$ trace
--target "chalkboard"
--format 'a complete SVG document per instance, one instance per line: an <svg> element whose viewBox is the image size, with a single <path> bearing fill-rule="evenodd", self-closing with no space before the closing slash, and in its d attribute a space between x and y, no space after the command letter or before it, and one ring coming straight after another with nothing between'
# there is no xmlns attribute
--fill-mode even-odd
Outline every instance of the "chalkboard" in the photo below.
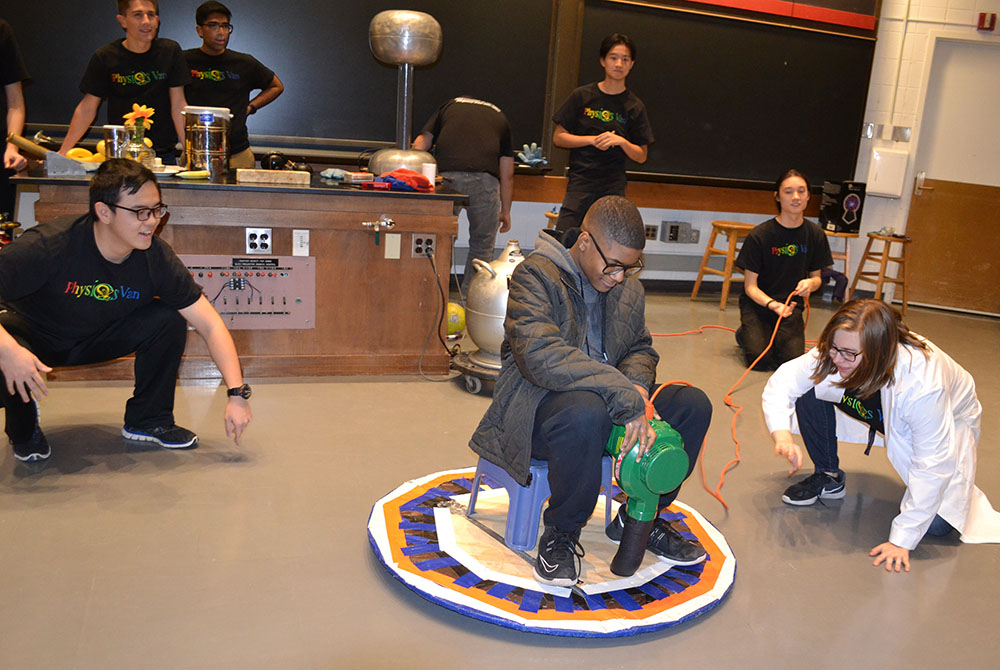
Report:
<svg viewBox="0 0 1000 670"><path fill-rule="evenodd" d="M429 0L341 2L322 0L234 0L225 3L234 13L230 48L251 54L274 71L285 85L285 94L250 119L250 134L380 141L395 141L397 68L378 63L368 47L368 24L377 11L402 8L429 12L443 26L443 51L438 63L417 69L414 75L414 129L416 133L439 105L458 94L471 95L495 102L510 119L516 144L541 140L552 3L544 0ZM12 25L34 81L25 88L29 124L68 124L80 97L79 83L90 56L99 46L124 36L116 20L114 0L62 1L41 9L36 3L10 2L0 12ZM193 15L201 0L160 1L161 19L160 36L178 41L184 49L200 46ZM103 107L95 124L107 123Z"/></svg>
<svg viewBox="0 0 1000 670"><path fill-rule="evenodd" d="M585 5L580 71L580 84L603 79L598 50L603 37L614 32L627 33L636 43L639 58L626 83L645 103L656 138L645 164L628 169L661 174L771 182L784 170L794 167L809 175L814 184L853 178L874 51L874 41L746 21L590 0Z"/></svg>

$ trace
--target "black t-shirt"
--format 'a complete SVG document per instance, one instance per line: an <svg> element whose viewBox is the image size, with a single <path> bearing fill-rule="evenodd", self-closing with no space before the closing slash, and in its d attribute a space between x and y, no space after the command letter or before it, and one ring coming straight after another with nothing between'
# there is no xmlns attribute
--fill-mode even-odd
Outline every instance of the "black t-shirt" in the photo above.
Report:
<svg viewBox="0 0 1000 670"><path fill-rule="evenodd" d="M80 84L80 91L107 100L107 123L117 125L123 124L123 115L132 111L133 102L155 108L152 127L146 133L153 143L155 151L160 154L172 151L178 139L171 115L169 89L186 85L190 80L189 69L178 44L172 40L156 38L147 52L140 54L127 50L120 39L100 47L92 56Z"/></svg>
<svg viewBox="0 0 1000 670"><path fill-rule="evenodd" d="M458 97L449 101L439 108L421 130L421 134L429 133L434 137L435 153L439 171L486 172L499 177L499 158L514 156L509 121L498 107L488 102L468 97Z"/></svg>
<svg viewBox="0 0 1000 670"><path fill-rule="evenodd" d="M871 428L884 435L885 431L880 392L876 392L869 397L864 399L858 398L851 390L845 390L840 401L835 406L849 416L865 423Z"/></svg>
<svg viewBox="0 0 1000 670"><path fill-rule="evenodd" d="M611 95L602 92L596 82L575 89L554 116L553 120L571 134L592 136L611 130L637 145L644 146L654 143L655 139L642 101L629 90ZM590 184L611 185L625 183L625 167L627 156L619 146L604 151L592 146L571 149L569 165L570 187Z"/></svg>
<svg viewBox="0 0 1000 670"><path fill-rule="evenodd" d="M6 138L7 132L6 122L7 114L7 101L4 87L10 84L23 81L29 78L29 74L24 62L12 29L8 22L0 18L0 114L3 132L2 137Z"/></svg>
<svg viewBox="0 0 1000 670"><path fill-rule="evenodd" d="M221 55L215 56L205 53L199 47L182 52L190 70L191 82L184 88L188 105L229 108L232 115L230 126L230 154L236 154L250 147L247 126L247 109L252 91L266 88L274 78L274 72L262 64L251 55L226 49Z"/></svg>
<svg viewBox="0 0 1000 670"><path fill-rule="evenodd" d="M758 287L773 299L783 302L795 288L799 281L808 277L811 272L830 266L833 262L827 237L818 225L806 219L798 228L786 228L773 218L753 228L744 241L736 262L739 267L758 274Z"/></svg>
<svg viewBox="0 0 1000 670"><path fill-rule="evenodd" d="M30 228L14 242L0 249L0 299L4 307L22 316L55 350L63 350L98 333L108 326L158 298L166 305L179 310L194 304L201 295L201 289L168 245L154 236L149 250L135 250L120 264L110 263L99 253L93 230L94 222L89 214L74 220L65 217Z"/></svg>

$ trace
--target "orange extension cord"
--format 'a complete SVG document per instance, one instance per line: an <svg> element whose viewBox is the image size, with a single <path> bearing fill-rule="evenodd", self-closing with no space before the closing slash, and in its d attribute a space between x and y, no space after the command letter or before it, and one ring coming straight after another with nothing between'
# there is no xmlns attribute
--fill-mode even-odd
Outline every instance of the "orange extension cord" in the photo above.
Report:
<svg viewBox="0 0 1000 670"><path fill-rule="evenodd" d="M715 490L710 489L707 480L704 461L705 449L707 442L707 437L703 444L699 456L702 485L707 492L718 500L728 512L729 507L722 495L721 491L727 473L741 461L740 450L740 441L737 437L736 430L736 424L737 418L743 410L743 406L735 404L732 398L732 394L745 379L747 375L768 352L773 345L780 323L784 317L779 316L773 331L768 345L727 392L724 398L724 403L729 407L735 410L731 421L732 437L735 447L735 457L725 465L720 474L719 482ZM717 329L736 333L735 329L729 327L717 325L704 325L695 330L669 334L653 333L653 337L673 337L698 333L703 333L705 329ZM652 418L654 410L652 404L653 400L664 387L676 384L692 386L689 382L681 380L673 380L661 384L652 395L646 407L647 418ZM809 315L809 303L808 296L804 300L806 312L805 325L808 325ZM795 293L791 292L783 304L787 307Z"/></svg>

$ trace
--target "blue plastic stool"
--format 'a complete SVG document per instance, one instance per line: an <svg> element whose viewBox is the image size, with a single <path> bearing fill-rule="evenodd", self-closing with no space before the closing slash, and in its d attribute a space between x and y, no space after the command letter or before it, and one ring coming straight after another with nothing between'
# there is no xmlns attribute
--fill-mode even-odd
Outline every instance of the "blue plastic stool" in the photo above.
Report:
<svg viewBox="0 0 1000 670"><path fill-rule="evenodd" d="M547 461L531 459L530 472L531 477L529 486L521 486L502 468L481 457L478 463L468 507L467 516L474 514L481 478L485 475L500 485L508 491L509 504L504 537L506 546L515 550L528 551L534 548L537 542L540 518L543 505L550 495ZM613 460L608 454L602 457L602 489L606 494L605 526L611 523L611 509Z"/></svg>

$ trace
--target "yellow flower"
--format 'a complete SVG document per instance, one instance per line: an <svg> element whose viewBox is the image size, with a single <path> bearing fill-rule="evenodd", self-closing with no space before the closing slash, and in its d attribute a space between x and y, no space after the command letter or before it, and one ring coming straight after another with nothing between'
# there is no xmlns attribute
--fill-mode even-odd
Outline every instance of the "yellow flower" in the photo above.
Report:
<svg viewBox="0 0 1000 670"><path fill-rule="evenodd" d="M133 111L123 115L125 122L124 126L135 127L137 120L142 119L143 128L148 130L153 123L151 117L155 112L154 108L148 107L144 105L140 106L138 103L133 103Z"/></svg>

